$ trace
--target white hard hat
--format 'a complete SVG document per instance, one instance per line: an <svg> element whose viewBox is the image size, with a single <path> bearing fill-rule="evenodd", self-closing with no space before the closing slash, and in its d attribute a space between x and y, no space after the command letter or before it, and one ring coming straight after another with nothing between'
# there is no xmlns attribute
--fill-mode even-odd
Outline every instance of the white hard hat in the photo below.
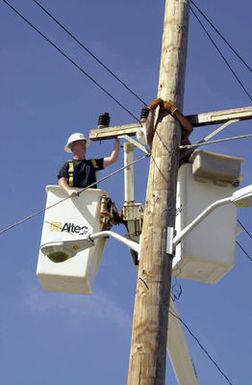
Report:
<svg viewBox="0 0 252 385"><path fill-rule="evenodd" d="M85 137L83 133L75 133L71 135L70 136L64 148L65 151L69 153L73 151L71 149L73 142L82 140L86 142L87 146L89 145L89 140Z"/></svg>

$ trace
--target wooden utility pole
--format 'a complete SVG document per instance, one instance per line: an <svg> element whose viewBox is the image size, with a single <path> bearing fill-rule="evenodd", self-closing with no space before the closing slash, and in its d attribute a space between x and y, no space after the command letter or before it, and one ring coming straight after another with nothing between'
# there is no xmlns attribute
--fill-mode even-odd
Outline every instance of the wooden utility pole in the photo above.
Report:
<svg viewBox="0 0 252 385"><path fill-rule="evenodd" d="M174 228L175 222L176 188L179 155L178 148L181 136L181 130L179 124L170 116L165 116L162 121L158 124L154 138L148 181L141 246L134 314L128 380L128 385L165 385L166 349L172 263L172 254L167 254L167 227ZM158 96L165 100L173 100L181 110L183 101L188 24L189 0L166 0L160 74Z"/></svg>

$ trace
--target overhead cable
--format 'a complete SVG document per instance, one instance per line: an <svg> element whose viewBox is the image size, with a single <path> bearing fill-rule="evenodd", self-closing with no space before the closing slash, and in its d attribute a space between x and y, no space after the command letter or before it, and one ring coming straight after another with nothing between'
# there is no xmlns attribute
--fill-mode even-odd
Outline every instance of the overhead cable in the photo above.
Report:
<svg viewBox="0 0 252 385"><path fill-rule="evenodd" d="M173 311L169 310L169 313L174 317L180 321L189 333L194 339L197 343L201 349L207 356L209 359L215 366L220 373L227 381L230 385L234 385L228 377L223 371L217 363L211 356L209 352L207 350L202 344L199 340L191 330L187 324L176 314Z"/></svg>
<svg viewBox="0 0 252 385"><path fill-rule="evenodd" d="M182 152L182 154L180 154L180 161L186 157L190 157L190 156L193 152L201 143L205 143L208 142L208 144L211 138L212 138L222 131L228 126L231 124L235 123L240 122L240 119L233 119L226 122L216 129L209 134L208 134L194 145L195 144L192 144L193 148Z"/></svg>
<svg viewBox="0 0 252 385"><path fill-rule="evenodd" d="M250 256L241 244L236 240L236 243L243 252L248 258L252 263L252 257L250 257Z"/></svg>
<svg viewBox="0 0 252 385"><path fill-rule="evenodd" d="M180 300L183 290L181 285L177 283L177 280L175 276L175 283L172 285L171 290L171 297L173 301L174 302Z"/></svg>
<svg viewBox="0 0 252 385"><path fill-rule="evenodd" d="M250 72L252 72L252 68L247 63L241 56L232 46L219 30L217 28L210 20L201 10L195 3L193 0L190 1L190 2L197 10L202 16L209 24L220 37L227 45L237 57L245 66Z"/></svg>
<svg viewBox="0 0 252 385"><path fill-rule="evenodd" d="M246 228L244 224L242 224L242 222L238 219L237 221L239 224L250 238L252 239L252 235Z"/></svg>
<svg viewBox="0 0 252 385"><path fill-rule="evenodd" d="M249 97L250 101L252 101L252 97L249 92L241 81L236 73L228 62L224 55L223 55L221 51L210 34L205 27L191 6L190 9L194 16L197 20L201 26L216 49L220 55L231 72L241 87L248 97Z"/></svg>
<svg viewBox="0 0 252 385"><path fill-rule="evenodd" d="M0 230L0 236L7 232L8 231L32 219L37 216L54 207L64 202L71 197L67 197L45 208L41 209L22 219ZM127 165L121 167L107 175L100 179L92 183L78 192L78 194L80 194L97 184L106 180L115 175L126 168L144 159L150 155L146 154L142 156L133 161Z"/></svg>
<svg viewBox="0 0 252 385"><path fill-rule="evenodd" d="M148 105L131 89L131 88L127 86L127 84L120 79L110 68L106 65L83 43L71 32L54 16L43 6L37 0L33 0L33 2L37 4L55 23L59 26L76 42L95 60L111 75L122 85L133 95L142 103L146 106Z"/></svg>
<svg viewBox="0 0 252 385"><path fill-rule="evenodd" d="M250 256L243 246L236 240L236 243L238 246L248 258L252 263L252 257L250 257ZM252 235L247 229L243 223L238 219L237 221L238 223L249 237L252 239Z"/></svg>
<svg viewBox="0 0 252 385"><path fill-rule="evenodd" d="M83 74L87 77L99 88L114 101L125 111L130 115L137 121L142 125L139 119L127 108L102 86L90 75L79 65L73 60L60 48L54 43L43 33L36 27L26 18L14 7L6 0L1 0L8 6L21 18L33 29L38 33L51 45L62 55L70 62Z"/></svg>
<svg viewBox="0 0 252 385"><path fill-rule="evenodd" d="M187 145L180 145L179 148L182 149L186 149L197 148L201 146L206 146L206 145L219 143L229 141L241 139L250 138L252 137L252 134L244 134L246 135L242 135L230 137L208 141L200 143L198 143Z"/></svg>

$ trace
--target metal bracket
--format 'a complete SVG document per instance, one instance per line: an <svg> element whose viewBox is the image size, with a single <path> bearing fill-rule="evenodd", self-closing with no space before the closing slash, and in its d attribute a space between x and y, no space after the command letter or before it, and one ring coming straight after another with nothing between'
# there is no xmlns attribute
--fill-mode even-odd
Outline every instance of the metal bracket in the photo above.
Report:
<svg viewBox="0 0 252 385"><path fill-rule="evenodd" d="M231 119L225 123L209 134L197 143L189 145L183 145L178 147L181 149L190 149L199 147L205 145L213 143L208 141L215 136L220 132L230 125L242 121L239 119ZM221 138L220 141L222 140Z"/></svg>
<svg viewBox="0 0 252 385"><path fill-rule="evenodd" d="M121 139L121 138L126 140L131 143L135 146L137 147L146 154L150 155L149 154L149 153L147 149L141 144L137 141L131 137L127 135L121 135L117 137L120 139Z"/></svg>
<svg viewBox="0 0 252 385"><path fill-rule="evenodd" d="M166 253L172 255L173 253L174 248L173 247L174 230L174 227L167 227L167 232L166 249Z"/></svg>
<svg viewBox="0 0 252 385"><path fill-rule="evenodd" d="M207 141L216 135L228 126L234 123L236 123L240 122L240 119L232 119L228 121L219 127L211 133L204 138L204 141Z"/></svg>

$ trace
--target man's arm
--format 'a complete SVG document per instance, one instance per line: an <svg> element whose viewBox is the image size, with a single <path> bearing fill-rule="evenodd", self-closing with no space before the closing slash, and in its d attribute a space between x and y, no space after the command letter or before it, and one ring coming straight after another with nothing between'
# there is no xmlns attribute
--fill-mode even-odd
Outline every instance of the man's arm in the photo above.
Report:
<svg viewBox="0 0 252 385"><path fill-rule="evenodd" d="M78 192L73 188L72 188L69 186L67 178L63 177L61 177L58 181L59 186L67 193L70 198L72 198L78 195Z"/></svg>
<svg viewBox="0 0 252 385"><path fill-rule="evenodd" d="M118 158L119 151L120 141L117 137L115 140L114 146L112 150L111 155L109 157L105 157L104 160L103 167L105 168L115 163Z"/></svg>
<svg viewBox="0 0 252 385"><path fill-rule="evenodd" d="M162 109L163 104L163 100L161 98L157 98L153 100L147 108L149 111L148 116L145 123L147 143L151 151L154 134L154 129L155 115L155 111L158 106L160 106Z"/></svg>
<svg viewBox="0 0 252 385"><path fill-rule="evenodd" d="M150 149L152 148L152 143L154 135L154 129L155 111L153 110L149 110L148 116L145 123L146 133L146 135L147 143Z"/></svg>
<svg viewBox="0 0 252 385"><path fill-rule="evenodd" d="M67 192L71 189L68 183L68 182L67 178L63 177L61 177L58 181L59 186L66 192L69 193Z"/></svg>
<svg viewBox="0 0 252 385"><path fill-rule="evenodd" d="M60 169L57 176L58 178L58 183L61 188L62 188L67 194L70 189L70 187L68 183L68 169L69 165L66 161Z"/></svg>
<svg viewBox="0 0 252 385"><path fill-rule="evenodd" d="M179 122L182 127L182 137L180 138L184 139L190 135L193 130L193 128L191 122L178 110L177 110L173 113L173 117Z"/></svg>
<svg viewBox="0 0 252 385"><path fill-rule="evenodd" d="M164 110L170 113L180 124L182 128L182 137L180 138L184 139L188 137L190 135L193 130L193 128L191 122L181 113L173 102L169 101L165 101L163 104L163 106Z"/></svg>

